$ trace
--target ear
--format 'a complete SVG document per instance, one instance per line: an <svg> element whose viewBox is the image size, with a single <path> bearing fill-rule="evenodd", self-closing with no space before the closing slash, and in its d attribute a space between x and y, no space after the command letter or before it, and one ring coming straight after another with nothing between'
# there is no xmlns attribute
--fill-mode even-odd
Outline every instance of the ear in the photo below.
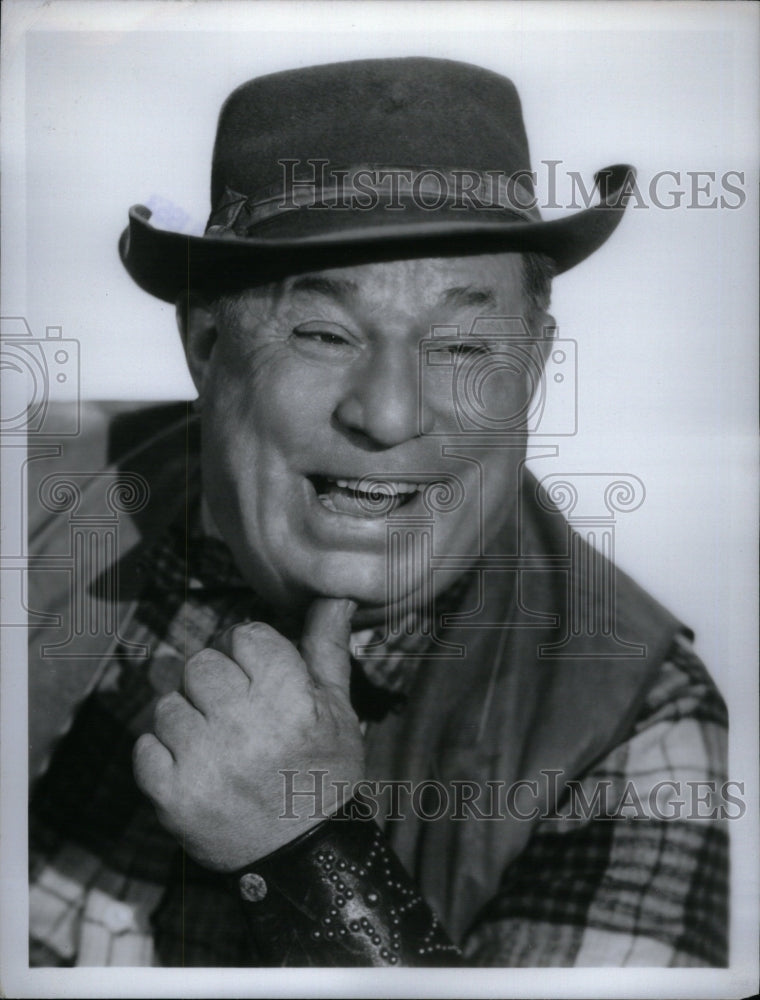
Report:
<svg viewBox="0 0 760 1000"><path fill-rule="evenodd" d="M185 293L176 299L176 315L177 323L182 340L189 370L199 396L202 397L212 355L218 336L215 316L205 300L193 293Z"/></svg>
<svg viewBox="0 0 760 1000"><path fill-rule="evenodd" d="M557 335L557 326L556 321L552 315L546 311L542 311L536 318L534 326L535 335L537 339L540 353L540 360L542 367L545 365L555 339Z"/></svg>

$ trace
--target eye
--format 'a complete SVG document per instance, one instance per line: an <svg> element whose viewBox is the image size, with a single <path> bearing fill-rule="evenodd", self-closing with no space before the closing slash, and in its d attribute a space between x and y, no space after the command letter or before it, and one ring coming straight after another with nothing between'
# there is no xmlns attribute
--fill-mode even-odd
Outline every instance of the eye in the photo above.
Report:
<svg viewBox="0 0 760 1000"><path fill-rule="evenodd" d="M293 329L293 337L300 341L321 344L328 346L352 346L353 342L350 334L345 328L335 323L320 321L309 321L298 326Z"/></svg>
<svg viewBox="0 0 760 1000"><path fill-rule="evenodd" d="M337 323L323 320L312 320L300 324L292 329L291 342L300 353L318 360L327 358L336 359L349 359L359 347L356 340L346 328Z"/></svg>
<svg viewBox="0 0 760 1000"><path fill-rule="evenodd" d="M452 349L455 353L457 357L462 358L469 356L477 356L489 353L489 348L487 344L481 341L471 340L465 340L452 345Z"/></svg>
<svg viewBox="0 0 760 1000"><path fill-rule="evenodd" d="M427 356L428 362L434 364L450 365L454 362L489 354L489 348L484 342L474 340L458 341L436 343L428 349Z"/></svg>

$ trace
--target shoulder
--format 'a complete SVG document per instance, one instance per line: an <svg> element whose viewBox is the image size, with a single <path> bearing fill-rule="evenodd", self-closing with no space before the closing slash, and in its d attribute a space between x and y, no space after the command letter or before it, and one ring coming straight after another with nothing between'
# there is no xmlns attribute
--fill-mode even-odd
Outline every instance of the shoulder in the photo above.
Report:
<svg viewBox="0 0 760 1000"><path fill-rule="evenodd" d="M601 782L613 790L616 801L626 803L627 815L632 818L697 820L726 818L729 813L727 798L727 739L728 717L725 702L709 672L686 637L678 636L648 689L629 734L590 768L581 780L587 789L598 788Z"/></svg>
<svg viewBox="0 0 760 1000"><path fill-rule="evenodd" d="M690 721L727 730L728 718L725 702L716 684L705 665L696 652L692 643L686 636L681 634L676 637L669 652L645 697L634 730L634 735L663 723L675 724Z"/></svg>
<svg viewBox="0 0 760 1000"><path fill-rule="evenodd" d="M729 846L725 820L741 815L742 804L726 774L726 708L717 687L687 638L678 636L649 687L627 736L568 785L555 811L542 817L524 851L507 867L499 893L486 909L468 942L468 954L481 964L528 965L576 965L723 966L727 960Z"/></svg>
<svg viewBox="0 0 760 1000"><path fill-rule="evenodd" d="M77 407L52 405L45 425L50 431L43 442L31 441L26 467L27 525L28 551L33 556L56 550L60 529L67 529L69 518L60 514L73 512L67 507L50 501L56 488L67 490L76 500L76 512L88 511L87 500L99 484L106 487L115 481L140 483L148 494L143 522L156 512L171 479L180 474L189 450L194 450L194 422L185 403L158 404L81 402Z"/></svg>

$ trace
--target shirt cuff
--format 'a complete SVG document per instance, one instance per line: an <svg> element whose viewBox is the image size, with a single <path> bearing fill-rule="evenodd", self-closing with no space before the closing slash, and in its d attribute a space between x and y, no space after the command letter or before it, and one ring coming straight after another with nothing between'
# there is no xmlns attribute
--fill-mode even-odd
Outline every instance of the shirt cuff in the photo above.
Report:
<svg viewBox="0 0 760 1000"><path fill-rule="evenodd" d="M461 952L449 939L436 916L419 892L375 822L361 817L361 807L352 799L332 816L277 851L226 878L241 900L257 950L269 965L290 966L461 966Z"/></svg>

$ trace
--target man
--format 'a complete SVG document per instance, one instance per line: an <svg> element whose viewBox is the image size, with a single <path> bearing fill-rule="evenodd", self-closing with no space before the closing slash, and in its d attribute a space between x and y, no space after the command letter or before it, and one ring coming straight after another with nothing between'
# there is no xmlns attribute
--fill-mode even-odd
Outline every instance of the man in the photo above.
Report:
<svg viewBox="0 0 760 1000"><path fill-rule="evenodd" d="M550 224L539 218L518 95L504 76L446 60L406 58L320 66L255 79L237 89L222 109L214 154L211 216L203 238L155 229L145 209L134 209L119 248L128 271L142 288L175 305L197 397L197 416L156 413L114 427L132 450L112 448L119 469L146 487L120 558L118 595L93 578L89 590L123 609L115 640L104 645L94 628L65 703L81 702L38 782L31 815L33 953L39 963L211 965L668 965L725 964L726 837L719 805L697 822L679 798L688 781L721 788L725 723L722 701L690 646L688 631L569 529L557 509L563 488L539 489L524 465L549 364L561 365L548 308L550 280L597 250L620 222L631 168L613 167L599 174L600 204ZM61 678L37 668L35 698L61 704ZM32 729L34 759L45 759L51 734Z"/></svg>

